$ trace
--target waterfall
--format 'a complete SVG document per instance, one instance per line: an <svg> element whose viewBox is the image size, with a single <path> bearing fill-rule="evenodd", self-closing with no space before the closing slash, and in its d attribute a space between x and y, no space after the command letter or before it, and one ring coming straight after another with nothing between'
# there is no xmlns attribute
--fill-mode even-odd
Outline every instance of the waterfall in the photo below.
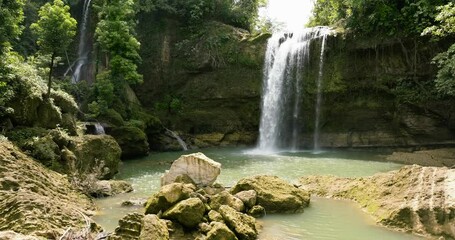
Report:
<svg viewBox="0 0 455 240"><path fill-rule="evenodd" d="M98 135L103 135L105 134L105 130L103 126L99 123L96 123L94 124L95 128L95 134Z"/></svg>
<svg viewBox="0 0 455 240"><path fill-rule="evenodd" d="M268 42L264 68L263 92L258 147L257 151L264 152L273 152L282 149L292 149L297 150L301 142L299 138L303 126L301 109L302 105L303 93L302 89L304 81L303 74L308 66L310 55L310 46L316 40L323 39L323 45L325 44L325 40L330 31L327 27L315 27L292 33L278 33L273 35Z"/></svg>
<svg viewBox="0 0 455 240"><path fill-rule="evenodd" d="M72 82L73 84L79 82L81 79L81 75L82 67L88 63L88 57L90 50L87 45L86 43L87 37L87 29L89 20L90 12L90 6L91 0L85 0L84 3L83 7L82 20L80 30L80 36L78 48L78 57L73 65L69 68L65 74L66 75L70 69L71 71L74 64L75 66L72 77Z"/></svg>
<svg viewBox="0 0 455 240"><path fill-rule="evenodd" d="M322 87L324 59L324 55L327 36L328 35L323 35L322 40L320 58L318 77L317 84L317 97L315 109L315 120L314 139L313 144L315 152L316 150L317 152L320 148L319 144L320 130L321 106L322 104Z"/></svg>
<svg viewBox="0 0 455 240"><path fill-rule="evenodd" d="M173 131L172 131L169 129L165 128L167 134L169 135L178 141L179 145L181 146L183 151L187 151L188 149L188 147L186 143L182 140L178 134Z"/></svg>

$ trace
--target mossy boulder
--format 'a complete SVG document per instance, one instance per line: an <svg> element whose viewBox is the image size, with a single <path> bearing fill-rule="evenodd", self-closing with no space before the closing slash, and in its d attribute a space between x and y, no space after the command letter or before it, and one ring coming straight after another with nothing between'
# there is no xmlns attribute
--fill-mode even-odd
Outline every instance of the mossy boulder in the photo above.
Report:
<svg viewBox="0 0 455 240"><path fill-rule="evenodd" d="M304 208L309 206L310 200L310 195L307 191L298 188L284 180L274 176L265 176L257 176L245 178L239 181L230 191L233 194L248 190L254 190L257 194L257 204L263 206L268 213L290 213L303 212Z"/></svg>
<svg viewBox="0 0 455 240"><path fill-rule="evenodd" d="M136 127L126 126L122 127L117 127L110 129L112 130L106 133L113 136L120 146L122 150L122 158L125 159L137 157L144 156L148 155L149 151L149 146L148 139L145 133L140 129Z"/></svg>
<svg viewBox="0 0 455 240"><path fill-rule="evenodd" d="M154 215L145 215L145 216L142 220L142 227L141 232L139 238L139 240L168 240L169 238L169 232L168 228L166 224L163 220L159 219L158 216Z"/></svg>
<svg viewBox="0 0 455 240"><path fill-rule="evenodd" d="M238 239L234 233L223 223L217 222L212 222L210 225L210 230L207 234L206 240L238 240Z"/></svg>
<svg viewBox="0 0 455 240"><path fill-rule="evenodd" d="M254 240L257 238L258 232L256 229L255 223L256 223L254 218L245 214L239 212L228 206L224 205L220 207L219 211L227 225L231 229L234 231L240 240Z"/></svg>
<svg viewBox="0 0 455 240"><path fill-rule="evenodd" d="M84 135L86 136L73 138L72 143L69 148L74 154L77 160L72 167L76 169L71 169L71 173L77 171L80 173L95 173L98 179L110 179L117 173L120 162L121 150L118 144L113 137L106 135Z"/></svg>
<svg viewBox="0 0 455 240"><path fill-rule="evenodd" d="M146 204L145 209L145 214L157 214L161 211L164 212L178 202L182 200L188 199L191 195L196 189L195 185L190 184L176 183L172 183L161 187L160 191L149 198Z"/></svg>
<svg viewBox="0 0 455 240"><path fill-rule="evenodd" d="M239 212L243 212L245 210L245 206L243 202L238 198L232 195L228 192L224 191L220 193L215 195L210 198L210 205L211 209L218 210L222 205L226 205L231 207L237 211Z"/></svg>
<svg viewBox="0 0 455 240"><path fill-rule="evenodd" d="M204 216L206 209L204 203L198 198L188 198L190 199L183 200L179 202L175 205L163 213L163 218L177 221L185 227L190 228L197 226L202 220Z"/></svg>

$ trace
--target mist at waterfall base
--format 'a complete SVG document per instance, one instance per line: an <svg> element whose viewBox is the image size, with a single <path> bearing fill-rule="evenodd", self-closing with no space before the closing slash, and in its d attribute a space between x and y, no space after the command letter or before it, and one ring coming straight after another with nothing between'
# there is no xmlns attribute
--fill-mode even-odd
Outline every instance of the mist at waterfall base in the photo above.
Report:
<svg viewBox="0 0 455 240"><path fill-rule="evenodd" d="M303 115L308 113L302 112L303 99L312 96L305 96L303 89L304 81L311 81L315 82L316 89L314 129L314 138L313 142L314 150L319 151L319 134L322 97L322 81L324 58L324 53L327 36L332 32L328 27L316 27L314 28L307 28L297 32L276 33L268 40L267 50L265 60L263 78L263 87L261 113L259 136L257 148L252 152L256 154L260 153L267 154L284 150L295 151L300 150L302 143L302 135L303 129L306 125ZM318 76L316 79L308 79L307 74L309 66L310 57L313 53L319 55ZM316 43L320 43L320 49L316 52L311 52L312 48L311 45Z"/></svg>

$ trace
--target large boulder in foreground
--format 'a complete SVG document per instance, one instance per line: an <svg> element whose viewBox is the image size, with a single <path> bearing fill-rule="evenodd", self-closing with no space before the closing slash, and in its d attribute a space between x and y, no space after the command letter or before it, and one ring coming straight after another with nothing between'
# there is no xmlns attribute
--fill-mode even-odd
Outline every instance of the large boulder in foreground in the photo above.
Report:
<svg viewBox="0 0 455 240"><path fill-rule="evenodd" d="M164 174L161 179L161 185L163 186L174 182L179 176L186 175L191 178L196 185L201 186L210 186L215 182L221 171L221 164L207 157L202 153L193 153L195 154L183 155L178 159L174 161L169 171Z"/></svg>
<svg viewBox="0 0 455 240"><path fill-rule="evenodd" d="M420 234L455 237L455 169L431 167L406 166L397 171L377 174L371 177L357 178L340 178L332 176L316 176L304 177L300 179L303 187L315 194L326 197L349 199L354 200L375 217L378 222L386 226Z"/></svg>
<svg viewBox="0 0 455 240"><path fill-rule="evenodd" d="M267 213L292 213L303 212L304 208L308 206L310 201L310 195L307 191L298 188L284 180L274 176L268 176L265 175L261 176L257 176L245 178L239 181L231 190L232 195L243 191L254 190L257 194L257 200L256 204L263 206Z"/></svg>
<svg viewBox="0 0 455 240"><path fill-rule="evenodd" d="M156 215L146 215L142 220L142 227L141 232L139 238L141 240L168 240L169 238L169 231L167 226L165 222L157 217Z"/></svg>
<svg viewBox="0 0 455 240"><path fill-rule="evenodd" d="M93 203L85 196L74 190L73 186L69 182L67 178L62 175L47 169L21 152L9 142L5 141L0 141L0 231L8 230L27 235L35 235L50 239L60 236L70 227L74 230L79 229L84 229L86 226L86 215L89 215L94 208Z"/></svg>

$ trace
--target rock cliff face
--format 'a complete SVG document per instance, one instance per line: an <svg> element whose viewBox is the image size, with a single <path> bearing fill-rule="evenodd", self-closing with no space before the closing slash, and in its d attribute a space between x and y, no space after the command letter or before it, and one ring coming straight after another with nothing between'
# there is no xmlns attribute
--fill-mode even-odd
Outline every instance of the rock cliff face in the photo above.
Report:
<svg viewBox="0 0 455 240"><path fill-rule="evenodd" d="M349 179L330 176L313 176L301 178L302 187L317 195L334 198L350 199L359 203L363 208L374 216L378 222L386 226L425 235L444 236L450 239L455 238L455 169L428 167L422 167L415 165L404 167L400 170L375 175L370 177Z"/></svg>
<svg viewBox="0 0 455 240"><path fill-rule="evenodd" d="M143 14L140 18L138 29L139 38L142 43L141 55L144 60L140 70L144 77L144 84L134 90L145 107L158 111L160 119L167 128L183 133L182 137L191 146L203 146L247 144L253 144L257 135L259 120L259 112L262 78L262 64L265 51L267 37L261 36L253 38L244 30L216 22L205 23L196 33L189 33L182 30L181 25L178 21L148 14ZM152 149L154 148L153 137L149 137Z"/></svg>
<svg viewBox="0 0 455 240"><path fill-rule="evenodd" d="M21 234L41 236L47 239L57 239L69 228L76 231L87 227L86 217L94 207L93 203L86 197L75 190L69 182L67 178L57 173L47 169L21 152L9 142L4 141L0 141L0 231L11 230ZM90 233L90 223L88 226Z"/></svg>
<svg viewBox="0 0 455 240"><path fill-rule="evenodd" d="M244 31L216 22L207 23L193 35L181 30L179 21L142 14L138 30L143 47L141 55L144 61L140 71L144 74L144 85L136 90L141 101L149 108L159 109L164 125L180 132L185 140L194 146L254 144L258 135L262 82L262 69L268 35L254 38ZM436 70L430 63L433 56L444 49L444 43L431 43L426 39L408 40L364 41L353 39L348 35L342 34L328 38L323 77L324 95L322 114L320 146L325 147L386 147L443 144L453 144L455 129L455 117L449 113L455 111L453 100L433 100L431 87ZM312 54L309 71L302 87L305 97L302 107L303 116L302 146L311 148L314 128L315 84L318 75L319 54Z"/></svg>

